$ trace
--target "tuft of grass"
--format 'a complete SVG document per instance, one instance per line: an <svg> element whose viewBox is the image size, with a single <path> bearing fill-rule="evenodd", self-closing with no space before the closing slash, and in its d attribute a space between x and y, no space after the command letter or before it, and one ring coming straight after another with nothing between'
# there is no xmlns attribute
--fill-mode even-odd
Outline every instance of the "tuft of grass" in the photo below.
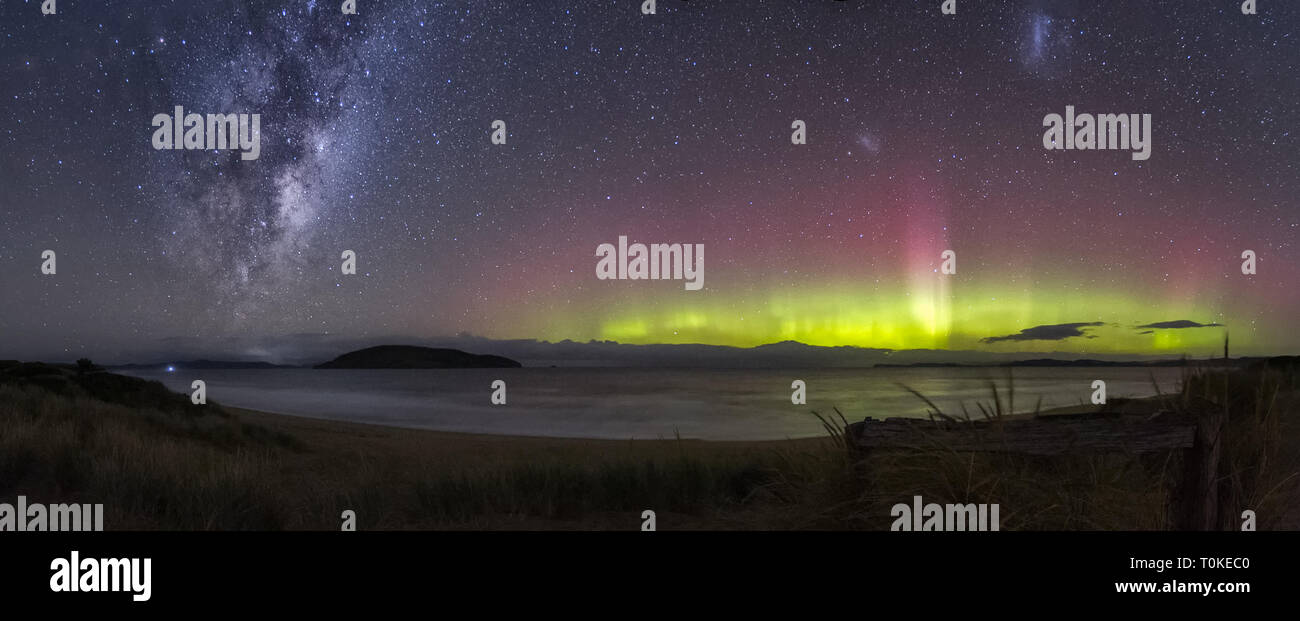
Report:
<svg viewBox="0 0 1300 621"><path fill-rule="evenodd" d="M1166 528L1166 488L1178 465L1176 456L1088 455L1051 458L957 451L934 440L911 451L875 451L862 461L850 455L843 412L812 415L825 432L823 440L736 445L682 440L616 443L555 442L484 444L508 448L444 456L447 444L430 444L428 450L395 454L382 442L329 444L318 434L309 441L246 421L216 404L200 409L158 384L84 369L0 362L0 498L24 494L41 502L103 502L109 529L337 529L342 509L356 510L362 529L636 529L642 509L656 510L661 528L760 529L888 529L891 507L916 495L935 503L999 503L1003 530L1137 530ZM1248 508L1257 512L1260 529L1300 529L1300 433L1296 429L1300 374L1295 366L1224 367L1189 368L1176 391L1113 406L1193 417L1211 411L1228 413L1222 476L1225 520ZM974 405L979 417L995 423L1015 414L1015 380L1009 374L1005 388L990 380L988 399ZM923 395L903 385L929 407L930 419L960 425L973 419L964 403L960 415L947 414Z"/></svg>
<svg viewBox="0 0 1300 621"><path fill-rule="evenodd" d="M909 451L875 451L865 460L859 496L854 502L858 515L885 516L889 506L918 495L936 503L1000 503L1004 529L1073 529L1138 530L1167 528L1168 489L1177 476L1180 456L1175 452L1157 456L1115 455L1076 455L1047 458L1012 454L959 452L936 441ZM1118 408L1151 414L1166 412L1190 421L1213 411L1226 414L1220 483L1221 528L1238 528L1241 511L1255 510L1261 528L1300 529L1300 433L1297 429L1300 375L1295 364L1279 367L1263 363L1247 368L1207 365L1185 369L1177 392L1167 394L1152 380L1157 396L1149 400L1116 400L1097 409ZM996 382L989 381L989 401L975 404L984 421L997 421L1014 414L1014 382L1008 377L1005 406ZM944 413L933 401L909 387L902 386L926 404L931 419L955 423L972 421L964 403L961 418ZM1041 399L1032 414L1040 415Z"/></svg>

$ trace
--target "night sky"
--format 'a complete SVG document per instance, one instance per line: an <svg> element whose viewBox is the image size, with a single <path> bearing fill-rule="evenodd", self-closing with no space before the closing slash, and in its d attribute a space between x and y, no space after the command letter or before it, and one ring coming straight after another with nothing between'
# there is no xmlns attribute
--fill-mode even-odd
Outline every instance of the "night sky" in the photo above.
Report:
<svg viewBox="0 0 1300 621"><path fill-rule="evenodd" d="M325 335L380 342L465 333L491 338L754 345L781 341L903 349L1205 355L1220 349L1226 326L1236 355L1300 353L1300 181L1300 5L1290 0L1258 0L1259 15L1241 15L1238 2L957 1L957 16L940 15L940 0L660 1L657 15L641 15L640 0L439 2L358 0L358 15L341 15L338 1L59 1L57 15L41 15L39 2L4 1L0 18L0 358L128 361L144 352L204 346L244 358L270 355L259 343ZM595 248L624 236L643 243L704 243L705 289L688 292L679 281L598 281ZM151 118L179 105L188 112L261 114L261 157L242 162L237 151L153 150ZM1068 106L1087 113L1152 114L1151 159L1135 162L1127 151L1044 150L1043 118ZM340 274L340 253L357 252L358 274ZM57 275L41 275L41 252L57 252ZM940 274L941 252L956 251L957 274ZM1243 250L1258 253L1257 275L1241 274ZM492 145L490 124L506 121L508 144ZM807 145L790 144L795 119L807 122Z"/></svg>

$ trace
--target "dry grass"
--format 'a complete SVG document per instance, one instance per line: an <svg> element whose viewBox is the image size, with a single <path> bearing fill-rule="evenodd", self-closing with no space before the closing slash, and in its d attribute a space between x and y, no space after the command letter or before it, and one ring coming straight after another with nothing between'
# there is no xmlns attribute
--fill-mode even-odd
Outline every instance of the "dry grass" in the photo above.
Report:
<svg viewBox="0 0 1300 621"><path fill-rule="evenodd" d="M864 463L855 463L844 446L842 415L818 416L828 432L824 439L765 443L712 443L696 441L606 441L474 436L367 426L191 406L185 396L168 393L160 384L105 374L76 374L66 369L16 369L0 364L0 500L24 494L35 502L97 502L105 504L105 524L111 529L337 529L342 510L355 509L362 529L637 529L642 509L655 509L660 529L888 529L891 507L916 495L935 503L999 503L1002 530L1165 529L1165 483L1177 466L1174 456L1138 457L1122 455L1050 458L958 452L936 444L919 451L877 451ZM1180 389L1144 405L1195 413L1199 407L1225 408L1230 414L1225 477L1229 506L1254 508L1261 528L1298 528L1296 372L1272 369L1202 370L1186 376ZM992 385L990 402L974 406L986 418L1012 415L1015 391Z"/></svg>
<svg viewBox="0 0 1300 621"><path fill-rule="evenodd" d="M906 503L915 495L939 504L998 503L1003 530L1143 530L1168 528L1168 491L1180 472L1180 455L1173 453L1142 456L1117 454L1043 457L1010 454L959 452L934 441L913 451L874 451L857 469L860 479L849 483L832 476L819 494L807 496L817 507L794 513L825 516L820 528L859 522L882 528L893 504ZM1228 418L1220 480L1223 528L1238 528L1241 510L1255 510L1259 529L1300 529L1300 429L1297 425L1297 369L1258 366L1247 369L1189 368L1175 391L1149 400L1112 402L1107 408L1152 414L1161 409L1190 420L1214 410L1225 412ZM989 401L974 405L984 421L1013 416L1014 384L1010 380L1002 391L991 381ZM946 413L924 396L912 391L928 405L932 419L956 423L972 420L968 407L959 416ZM816 480L804 480L797 487L805 490L820 487ZM829 436L842 442L842 431L830 430ZM833 418L826 417L822 423L832 425Z"/></svg>

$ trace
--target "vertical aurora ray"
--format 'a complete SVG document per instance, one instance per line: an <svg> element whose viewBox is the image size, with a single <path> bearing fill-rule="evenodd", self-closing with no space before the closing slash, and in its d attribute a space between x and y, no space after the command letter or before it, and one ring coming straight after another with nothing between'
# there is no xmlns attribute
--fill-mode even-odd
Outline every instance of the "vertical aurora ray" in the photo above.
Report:
<svg viewBox="0 0 1300 621"><path fill-rule="evenodd" d="M0 71L0 176L5 188L0 206L0 357L136 361L188 348L214 355L291 356L310 340L528 339L754 346L782 341L877 348L1204 356L1220 351L1226 325L1237 356L1300 353L1300 194L1295 127L1300 126L1300 47L1291 44L1300 4L1274 2L1258 19L1227 19L1222 11L1169 11L1162 3L1046 3L1027 12L1015 2L990 1L937 25L935 7L899 10L873 2L724 2L643 17L623 2L591 3L573 12L500 0L477 1L469 17L459 5L393 0L346 19L290 4L268 13L245 3L180 3L142 12L99 5L41 20L24 3L0 3L8 38ZM155 151L144 119L177 103L195 112L262 113L264 143L255 164L204 151ZM642 243L703 243L707 258L704 290L684 291L680 282L598 281L593 249L622 235ZM1119 151L1045 151L1041 120L1068 105L1090 113L1151 113L1155 120L1151 158L1140 162ZM1099 323L1067 337L1033 340L1008 338L1039 327ZM60 277L47 279L32 269L44 248L58 249ZM357 277L340 277L338 257L347 248L361 257ZM494 118L508 122L509 143L493 145L487 129ZM808 144L792 145L789 130L794 119L807 122ZM957 275L938 273L943 250L957 252ZM1240 253L1258 252L1259 273L1242 275ZM1212 327L1140 327L1180 322Z"/></svg>

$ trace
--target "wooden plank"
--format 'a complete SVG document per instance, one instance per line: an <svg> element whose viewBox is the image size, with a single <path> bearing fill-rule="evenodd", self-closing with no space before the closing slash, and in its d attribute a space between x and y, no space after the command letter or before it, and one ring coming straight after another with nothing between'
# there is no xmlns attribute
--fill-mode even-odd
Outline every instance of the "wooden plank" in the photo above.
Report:
<svg viewBox="0 0 1300 621"><path fill-rule="evenodd" d="M1176 530L1200 531L1215 530L1222 528L1229 529L1230 524L1221 524L1219 519L1233 517L1230 511L1221 515L1219 481L1226 473L1222 471L1223 440L1226 412L1211 410L1198 418L1194 445L1184 456L1183 474L1172 490L1169 517L1172 527Z"/></svg>
<svg viewBox="0 0 1300 621"><path fill-rule="evenodd" d="M846 429L847 445L860 450L906 448L921 450L940 449L964 452L1005 452L1047 456L1075 453L1113 452L1135 454L1194 447L1197 434L1196 424L1179 421L1159 420L1143 416L1048 416L1000 421L948 422L919 419L890 418L882 421L871 419L850 424Z"/></svg>

